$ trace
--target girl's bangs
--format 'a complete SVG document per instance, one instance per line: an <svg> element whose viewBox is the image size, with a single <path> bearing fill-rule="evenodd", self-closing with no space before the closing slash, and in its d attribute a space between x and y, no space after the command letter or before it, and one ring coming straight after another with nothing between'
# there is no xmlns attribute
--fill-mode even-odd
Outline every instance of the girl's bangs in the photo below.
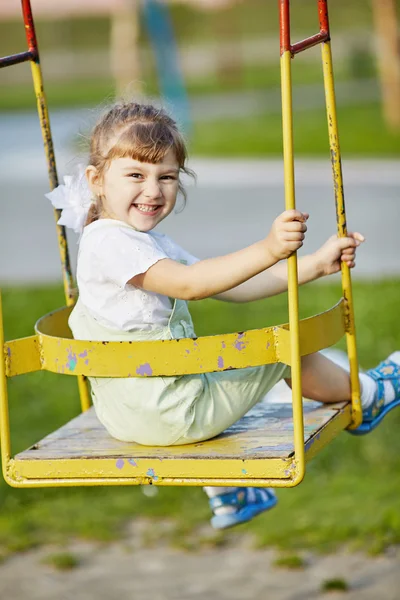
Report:
<svg viewBox="0 0 400 600"><path fill-rule="evenodd" d="M179 134L175 136L169 127L162 123L140 123L137 122L124 129L110 149L107 155L107 160L112 160L116 158L124 158L128 157L141 162L156 164L162 161L169 150L173 148L179 166L183 168L186 155L182 142L179 139Z"/></svg>

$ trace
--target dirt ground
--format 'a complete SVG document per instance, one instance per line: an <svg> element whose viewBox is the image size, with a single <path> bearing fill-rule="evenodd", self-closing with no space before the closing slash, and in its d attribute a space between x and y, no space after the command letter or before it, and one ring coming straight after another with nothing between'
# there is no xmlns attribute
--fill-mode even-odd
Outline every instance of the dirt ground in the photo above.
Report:
<svg viewBox="0 0 400 600"><path fill-rule="evenodd" d="M124 541L107 544L73 542L64 547L45 547L14 555L0 564L0 598L18 600L115 600L193 600L203 598L214 600L315 600L345 598L349 600L400 600L400 547L392 548L382 556L372 558L362 554L349 554L344 551L326 556L304 554L305 568L294 570L273 565L279 553L271 549L254 550L250 539L236 534L226 546L205 548L198 551L187 551L172 548L153 539L151 544L143 544L143 528L134 524ZM61 552L72 553L78 560L78 565L64 572L48 564L49 557ZM336 578L348 584L348 591L323 592L323 583Z"/></svg>

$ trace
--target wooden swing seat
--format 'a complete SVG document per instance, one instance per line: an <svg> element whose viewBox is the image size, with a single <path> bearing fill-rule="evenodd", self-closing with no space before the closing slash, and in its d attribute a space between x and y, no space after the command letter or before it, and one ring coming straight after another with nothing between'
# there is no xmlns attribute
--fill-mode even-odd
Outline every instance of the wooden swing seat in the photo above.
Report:
<svg viewBox="0 0 400 600"><path fill-rule="evenodd" d="M114 440L99 422L92 407L27 450L6 461L6 477L11 486L29 486L110 485L152 483L159 485L236 485L289 487L298 484L298 467L295 454L295 434L303 424L303 415L294 422L292 402L259 404L240 421L214 439L191 445L167 447L150 447ZM91 341L73 339L67 322L72 307L65 307L42 317L37 323L35 336L5 342L5 378L40 370L45 370L69 376L100 377L163 376L180 375L283 362L290 364L290 334L287 324L243 332L201 337L196 339L166 340L145 342ZM304 405L304 461L308 461L326 444L352 423L351 403L325 405L305 400ZM343 300L326 312L300 321L301 355L309 354L335 343L345 332L345 306Z"/></svg>
<svg viewBox="0 0 400 600"><path fill-rule="evenodd" d="M109 479L111 483L141 484L152 483L168 485L175 484L182 478L186 479L186 485L200 485L202 479L208 481L212 478L248 480L245 485L265 485L264 480L272 478L290 479L294 453L292 403L271 403L259 404L238 422L214 439L190 445L165 447L151 447L119 441L111 437L98 420L92 407L14 458L13 470L15 479L65 480L67 484L81 478L88 478L87 485L94 484L100 479ZM304 435L306 460L309 460L351 422L351 403L341 403L325 405L310 401L304 401Z"/></svg>

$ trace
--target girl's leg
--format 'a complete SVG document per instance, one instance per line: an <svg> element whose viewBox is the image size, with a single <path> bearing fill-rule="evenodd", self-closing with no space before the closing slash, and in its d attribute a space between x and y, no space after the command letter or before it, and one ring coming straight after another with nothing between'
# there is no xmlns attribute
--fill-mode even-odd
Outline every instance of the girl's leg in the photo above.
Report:
<svg viewBox="0 0 400 600"><path fill-rule="evenodd" d="M320 353L315 353L310 355L302 357L302 386L303 396L310 399L326 403L344 401L349 400L351 396L350 381L349 373L341 367ZM286 379L287 384L291 387L291 379Z"/></svg>
<svg viewBox="0 0 400 600"><path fill-rule="evenodd" d="M400 352L395 352L375 368L359 375L361 387L361 402L363 410L363 425L358 433L365 433L373 429L391 409L400 405ZM349 372L319 353L302 357L302 387L304 396L311 399L326 403L350 400L351 394ZM291 385L291 379L285 379L289 386Z"/></svg>

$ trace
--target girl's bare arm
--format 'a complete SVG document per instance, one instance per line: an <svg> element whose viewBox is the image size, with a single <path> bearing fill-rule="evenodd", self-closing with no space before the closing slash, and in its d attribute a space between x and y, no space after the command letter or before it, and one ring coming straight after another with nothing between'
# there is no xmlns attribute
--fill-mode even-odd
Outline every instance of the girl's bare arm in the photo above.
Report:
<svg viewBox="0 0 400 600"><path fill-rule="evenodd" d="M302 245L306 229L305 220L309 217L296 210L283 212L275 221L267 238L236 252L220 257L204 260L187 267L170 259L160 260L145 272L136 276L129 281L132 285L160 294L175 298L186 300L196 300L211 297L235 288L274 265L282 259L290 255Z"/></svg>
<svg viewBox="0 0 400 600"><path fill-rule="evenodd" d="M241 303L253 301L280 294L288 290L287 261L274 265L270 268L231 290L215 295L214 298L223 301ZM299 259L298 264L298 270L299 286L314 280L315 280L323 275L313 255L309 255Z"/></svg>
<svg viewBox="0 0 400 600"><path fill-rule="evenodd" d="M262 241L239 251L223 256L200 261L189 267L169 259L160 260L144 273L136 276L128 283L152 292L183 300L197 300L214 296L239 285L276 263L276 259L269 253L267 248L262 248Z"/></svg>
<svg viewBox="0 0 400 600"><path fill-rule="evenodd" d="M298 272L299 286L324 276L338 272L341 267L341 262L346 262L351 269L355 266L355 255L357 246L365 240L361 233L355 232L343 238L332 236L318 251L313 254L300 258L298 262ZM287 266L286 261L275 265L235 288L215 296L216 299L231 302L247 302L257 300L279 294L286 291L288 287Z"/></svg>

